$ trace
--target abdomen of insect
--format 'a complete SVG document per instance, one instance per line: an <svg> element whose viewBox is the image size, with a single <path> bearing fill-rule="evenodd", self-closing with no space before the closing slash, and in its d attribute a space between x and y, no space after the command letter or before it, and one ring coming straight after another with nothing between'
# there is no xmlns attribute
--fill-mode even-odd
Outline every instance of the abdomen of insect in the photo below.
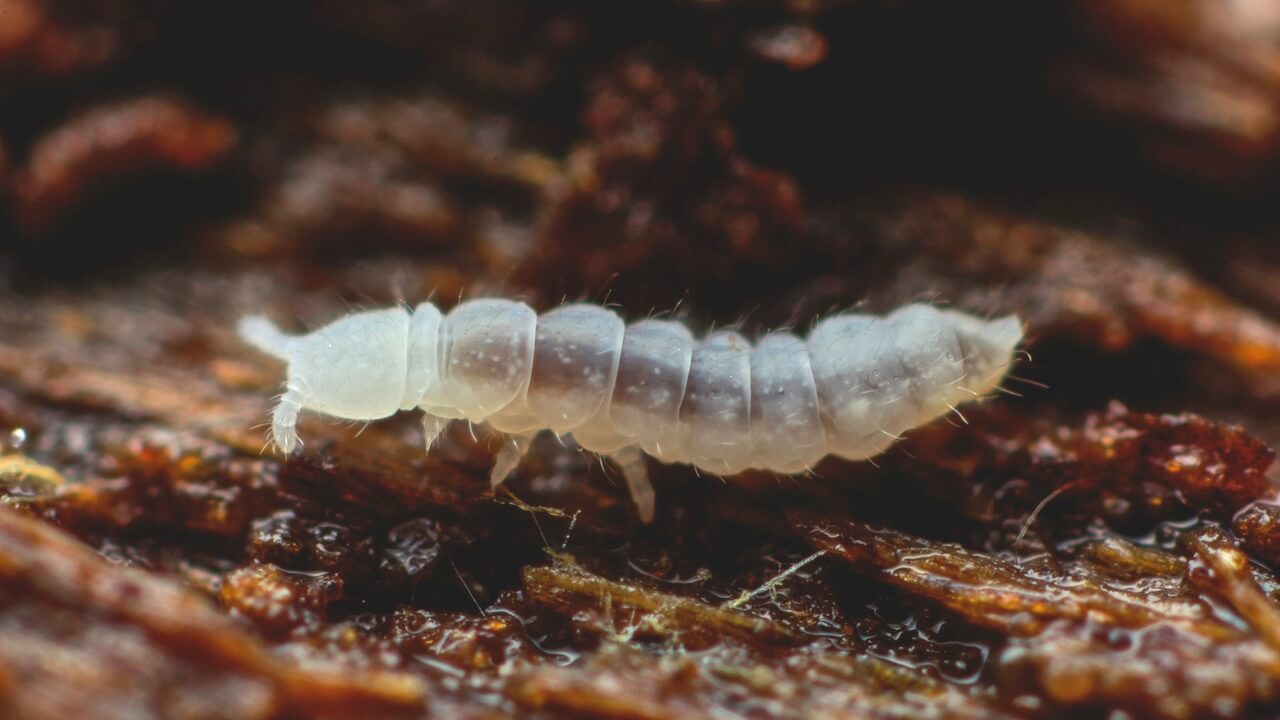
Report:
<svg viewBox="0 0 1280 720"><path fill-rule="evenodd" d="M1022 323L1014 316L991 320L922 304L908 305L885 316L843 313L820 321L805 339L788 332L769 333L754 344L736 332L719 330L697 341L681 322L651 319L627 325L610 309L586 304L567 305L540 315L521 302L479 298L458 305L446 315L431 305L353 313L301 337L286 335L261 316L241 320L240 334L254 346L287 362L289 375L272 417L272 440L285 454L297 448L296 420L303 408L352 420L371 420L416 407L423 410L427 449L451 419L486 422L509 439L496 458L492 479L496 486L515 468L534 434L544 430L572 435L583 448L610 456L619 465L645 522L653 517L653 496L641 451L667 463L688 463L713 474L731 475L751 467L787 473L803 472L828 454L859 461L882 452L907 430L954 411L958 404L983 398L1001 384L1023 335Z"/></svg>

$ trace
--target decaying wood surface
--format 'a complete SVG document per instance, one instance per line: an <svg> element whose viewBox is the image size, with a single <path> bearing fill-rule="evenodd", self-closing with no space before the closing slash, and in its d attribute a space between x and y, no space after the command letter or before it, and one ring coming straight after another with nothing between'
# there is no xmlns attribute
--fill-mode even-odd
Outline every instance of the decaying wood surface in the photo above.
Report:
<svg viewBox="0 0 1280 720"><path fill-rule="evenodd" d="M21 718L842 717L1245 717L1280 711L1280 503L1273 449L1280 444L1280 192L1280 17L1266 1L1155 0L961 3L763 0L525 3L503 0L194 6L134 1L0 0L0 683L0 716ZM639 524L616 472L568 443L544 436L506 489L490 492L487 475L497 443L484 430L457 423L428 456L409 414L359 428L307 417L304 451L286 460L268 450L263 422L282 373L233 335L240 314L261 311L296 329L323 322L359 305L486 295L518 296L543 309L574 297L615 304L628 320L671 311L700 330L737 322L749 334L860 305L878 311L920 299L1028 320L1030 343L1005 396L917 431L873 463L823 462L811 476L713 478L654 464L659 518Z"/></svg>

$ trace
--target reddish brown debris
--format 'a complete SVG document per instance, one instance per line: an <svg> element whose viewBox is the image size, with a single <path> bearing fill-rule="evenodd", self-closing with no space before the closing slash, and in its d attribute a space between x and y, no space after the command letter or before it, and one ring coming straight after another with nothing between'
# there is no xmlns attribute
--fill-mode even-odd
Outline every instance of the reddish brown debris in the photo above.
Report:
<svg viewBox="0 0 1280 720"><path fill-rule="evenodd" d="M539 251L522 270L521 281L530 285L546 285L540 279L550 275L565 286L603 292L607 287L639 303L659 297L680 297L689 287L723 288L735 273L753 273L759 268L786 267L787 244L778 240L797 235L807 218L795 181L785 174L754 165L738 150L733 128L725 119L733 90L727 83L690 69L672 69L671 63L634 59L603 74L595 82L582 120L592 141L577 148L568 160L567 184L553 191L539 230ZM656 263L664 269L660 274L647 273Z"/></svg>
<svg viewBox="0 0 1280 720"><path fill-rule="evenodd" d="M1249 505L1238 512L1233 520L1232 530L1239 540L1243 548L1253 557L1273 568L1280 567L1280 507L1274 501L1273 497Z"/></svg>
<svg viewBox="0 0 1280 720"><path fill-rule="evenodd" d="M0 658L9 681L0 685L0 705L11 718L57 718L80 714L89 708L108 708L103 717L173 717L179 715L236 718L271 718L303 713L315 717L346 717L352 713L377 712L398 715L422 705L424 689L420 681L408 675L351 670L302 668L271 657L256 638L200 598L168 581L113 566L88 549L42 523L0 507L0 606L5 642L0 644Z"/></svg>
<svg viewBox="0 0 1280 720"><path fill-rule="evenodd" d="M287 177L277 195L270 198L255 221L232 225L218 237L236 254L253 259L294 256L341 246L350 236L378 237L382 248L418 250L437 246L457 235L460 221L447 196L431 182L405 176L403 166L396 157L370 149L357 153L347 151L321 152L300 158L286 170Z"/></svg>
<svg viewBox="0 0 1280 720"><path fill-rule="evenodd" d="M827 53L828 43L824 36L811 27L799 25L786 25L757 32L749 39L754 50L767 59L784 64L792 70L803 70L821 62Z"/></svg>
<svg viewBox="0 0 1280 720"><path fill-rule="evenodd" d="M341 598L343 589L341 576L330 573L289 574L272 565L250 565L230 573L223 579L219 595L220 602L235 617L249 618L263 633L271 636L308 623L313 624L323 617L330 602Z"/></svg>
<svg viewBox="0 0 1280 720"><path fill-rule="evenodd" d="M739 660L698 662L691 658L675 656L656 663L622 645L607 643L583 666L567 670L542 669L517 679L512 691L522 708L561 716L639 719L682 717L715 717L707 710L736 695L750 695L754 712L770 716L891 718L933 715L950 718L1005 718L1006 714L961 689L934 682L887 662L838 656L795 658L783 672L775 673L758 665L748 670Z"/></svg>
<svg viewBox="0 0 1280 720"><path fill-rule="evenodd" d="M1280 655L1273 636L1280 627L1280 614L1250 575L1243 554L1203 533L1189 537L1193 560L1184 572L1150 575L1151 560L1130 564L1125 561L1142 555L1108 554L1108 562L1095 568L1068 560L1017 564L961 548L855 523L798 518L798 525L817 546L851 563L863 575L896 586L909 596L935 602L966 619L1010 636L995 666L996 683L1011 696L1034 690L1055 705L1070 707L1125 707L1149 716L1180 718L1203 714L1232 715L1263 702L1272 702L1280 692ZM1237 615L1226 618L1205 599L1182 591L1186 580L1212 594L1223 593ZM1200 561L1217 575L1212 581L1201 578ZM1161 563L1170 571L1181 566L1171 557ZM1135 586L1134 575L1144 579Z"/></svg>
<svg viewBox="0 0 1280 720"><path fill-rule="evenodd" d="M166 167L194 173L206 170L224 158L236 141L236 129L225 119L196 109L181 101L160 97L144 97L84 112L37 142L31 150L28 161L14 181L18 217L28 231L38 231L47 227L72 208L81 197L125 176L143 171Z"/></svg>
<svg viewBox="0 0 1280 720"><path fill-rule="evenodd" d="M437 71L470 87L519 96L531 95L545 90L561 76L576 72L572 52L580 43L583 33L579 17L562 9L528 5L517 0L480 0L465 6L408 3L397 0L375 0L357 7L346 2L327 0L313 7L313 19L321 24L374 39L380 46L402 49L416 57L415 71L434 66Z"/></svg>
<svg viewBox="0 0 1280 720"><path fill-rule="evenodd" d="M575 622L585 625L589 624L610 635L642 638L655 633L691 650L721 642L728 637L757 642L795 642L795 635L786 628L732 609L718 608L693 600L619 583L586 573L570 564L555 568L528 568L522 575L530 598L568 614L576 613Z"/></svg>
<svg viewBox="0 0 1280 720"><path fill-rule="evenodd" d="M638 674L650 670L647 663L635 663L632 667L571 673L543 671L532 674L515 687L515 696L522 705L532 711L563 713L579 716L619 718L629 720L661 720L672 717L709 718L704 709L684 702L662 702L667 687L687 682L687 674L699 672L689 663L679 664L656 678ZM649 685L637 687L637 680L650 681Z"/></svg>
<svg viewBox="0 0 1280 720"><path fill-rule="evenodd" d="M59 20L55 3L44 0L0 0L0 71L13 76L34 72L43 75L63 75L95 68L115 58L132 37L126 20L134 9L131 3L124 3L117 9L122 17L97 17L71 26Z"/></svg>
<svg viewBox="0 0 1280 720"><path fill-rule="evenodd" d="M509 116L484 113L441 97L372 99L339 103L326 109L318 121L318 131L325 140L366 153L393 150L399 151L416 166L438 176L483 179L514 184L541 184L554 179L540 174L539 170L557 170L554 161L516 144L513 135L515 124Z"/></svg>
<svg viewBox="0 0 1280 720"><path fill-rule="evenodd" d="M1193 559L1187 578L1193 583L1205 588L1208 592L1217 593L1226 600L1239 616L1246 620L1262 640L1276 652L1280 652L1280 611L1259 584L1253 574L1250 558L1236 546L1236 542L1226 533L1215 528L1207 528L1185 537L1184 542Z"/></svg>
<svg viewBox="0 0 1280 720"><path fill-rule="evenodd" d="M211 238L215 250L227 249L242 259L305 257L318 252L338 256L352 236L367 238L361 252L378 249L418 255L439 251L460 240L465 232L484 233L493 209L463 214L449 184L480 183L513 192L533 194L539 186L557 184L562 173L556 161L514 144L511 119L497 114L483 114L437 97L411 99L369 99L336 103L326 109L315 122L316 143L282 168L276 185L250 219L232 225ZM511 249L520 258L530 251L525 247Z"/></svg>
<svg viewBox="0 0 1280 720"><path fill-rule="evenodd" d="M1030 465L1053 466L1053 472L1071 477L1080 493L1144 494L1153 486L1172 490L1184 504L1211 517L1226 521L1240 508L1265 493L1269 486L1266 472L1273 462L1276 453L1239 428L1226 428L1195 415L1159 416L1131 412L1115 405L1104 416L1091 416L1079 433L1058 432L1056 437L1044 437L1030 444L1023 461Z"/></svg>
<svg viewBox="0 0 1280 720"><path fill-rule="evenodd" d="M1208 0L1125 0L1118 2L1088 0L1077 4L1084 28L1096 44L1061 64L1060 79L1079 99L1133 123L1138 141L1160 161L1189 172L1217 179L1239 180L1264 171L1280 150L1280 14L1269 0L1244 0L1227 4Z"/></svg>
<svg viewBox="0 0 1280 720"><path fill-rule="evenodd" d="M970 552L959 546L925 540L891 530L874 528L858 523L844 523L798 518L798 524L816 546L905 589L910 594L937 602L973 621L1013 636L1037 635L1056 620L1083 621L1090 619L1121 628L1136 629L1178 617L1191 624L1193 631L1217 640L1238 635L1230 625L1212 621L1208 606L1173 597L1160 604L1121 587L1089 582L1084 578L1064 575L1038 564L1025 567L982 553Z"/></svg>
<svg viewBox="0 0 1280 720"><path fill-rule="evenodd" d="M908 261L900 273L895 297L933 291L952 303L978 310L1000 306L1017 308L1032 330L1033 339L1068 334L1076 342L1092 344L1109 353L1128 348L1144 338L1153 336L1168 345L1204 353L1257 379L1261 390L1275 389L1280 372L1280 323L1235 302L1165 257L1124 248L1101 237L996 211L957 197L937 197L907 204L898 216L891 215L879 227L901 247L895 249Z"/></svg>
<svg viewBox="0 0 1280 720"><path fill-rule="evenodd" d="M910 433L900 454L891 453L876 462L901 482L905 480L950 512L960 514L978 526L972 530L955 523L947 526L955 535L989 548L1019 552L1036 551L1042 538L1050 544L1076 535L1101 522L1128 533L1143 534L1163 522L1180 522L1191 513L1229 523L1235 513L1270 494L1269 473L1276 455L1270 448L1238 428L1225 426L1194 415L1157 415L1133 412L1115 402L1105 413L1089 413L1079 425L1040 420L1010 411L970 411L968 424L938 424ZM884 483L883 472L862 467L855 476L857 483ZM909 523L912 511L898 513L889 508L884 516Z"/></svg>
<svg viewBox="0 0 1280 720"><path fill-rule="evenodd" d="M631 718L700 716L740 695L751 696L750 706L770 716L820 717L852 715L876 718L915 716L927 709L954 718L1001 717L1001 713L979 695L869 656L851 656L786 627L805 612L785 613L783 623L749 618L736 609L712 605L639 586L615 582L562 562L553 568L531 569L524 574L531 599L562 614L579 630L602 639L589 660L568 672L542 668L517 676L510 690L517 703L530 709ZM655 663L633 648L636 643L658 643L667 650L665 660ZM763 658L786 658L776 664Z"/></svg>

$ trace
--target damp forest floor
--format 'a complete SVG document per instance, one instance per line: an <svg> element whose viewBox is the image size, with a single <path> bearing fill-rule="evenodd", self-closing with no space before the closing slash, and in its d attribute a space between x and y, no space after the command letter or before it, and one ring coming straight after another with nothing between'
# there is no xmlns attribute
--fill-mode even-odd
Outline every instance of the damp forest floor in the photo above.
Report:
<svg viewBox="0 0 1280 720"><path fill-rule="evenodd" d="M24 718L672 717L863 718L1256 717L1280 712L1280 364L1280 186L1280 21L1262 0L1210 11L1208 0L1015 3L754 0L526 3L504 0L184 6L135 0L0 0L0 717ZM658 517L640 524L616 469L564 439L541 435L509 483L492 491L487 476L500 441L484 427L455 422L428 455L411 413L361 426L305 416L302 451L285 459L267 446L265 421L283 369L236 338L239 316L264 312L292 331L314 327L354 308L491 295L523 299L541 311L574 300L608 304L630 321L661 313L703 332L730 324L751 336L855 307L877 313L916 300L1026 320L1029 340L1001 394L914 431L874 462L827 460L802 477L753 472L722 479L652 462Z"/></svg>

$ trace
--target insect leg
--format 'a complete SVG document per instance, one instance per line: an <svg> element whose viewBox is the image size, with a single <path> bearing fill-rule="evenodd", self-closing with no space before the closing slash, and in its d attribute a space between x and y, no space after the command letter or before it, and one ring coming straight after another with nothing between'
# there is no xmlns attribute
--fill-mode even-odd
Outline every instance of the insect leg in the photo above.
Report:
<svg viewBox="0 0 1280 720"><path fill-rule="evenodd" d="M627 446L611 452L607 455L621 470L641 521L645 523L651 522L655 515L655 493L648 476L646 461L643 453L636 446Z"/></svg>
<svg viewBox="0 0 1280 720"><path fill-rule="evenodd" d="M429 452L436 441L443 432L452 419L439 417L426 412L422 418L422 422L425 451Z"/></svg>
<svg viewBox="0 0 1280 720"><path fill-rule="evenodd" d="M510 435L506 439L501 449L498 453L490 476L491 484L494 488L503 483L515 469L530 447L534 435Z"/></svg>
<svg viewBox="0 0 1280 720"><path fill-rule="evenodd" d="M300 444L296 429L298 417L305 399L304 394L290 383L286 391L280 398L273 410L271 433L273 442L280 451L286 455L291 454Z"/></svg>

